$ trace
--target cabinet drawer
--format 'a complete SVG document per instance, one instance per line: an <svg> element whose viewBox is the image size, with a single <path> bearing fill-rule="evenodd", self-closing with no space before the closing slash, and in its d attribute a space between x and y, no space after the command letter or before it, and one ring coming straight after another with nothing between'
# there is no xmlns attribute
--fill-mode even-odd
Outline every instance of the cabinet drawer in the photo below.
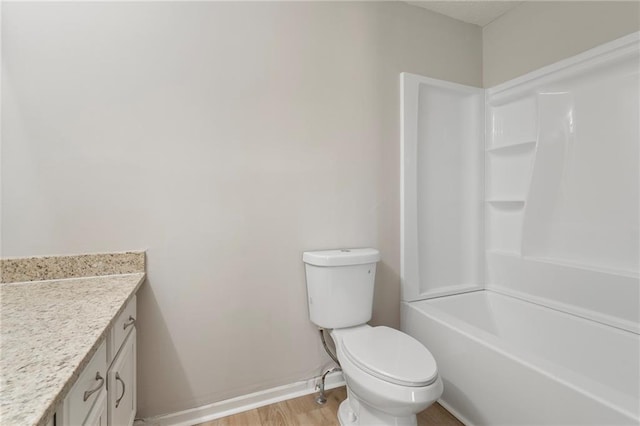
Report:
<svg viewBox="0 0 640 426"><path fill-rule="evenodd" d="M136 308L136 296L134 296L128 303L124 310L118 317L114 323L110 335L109 362L110 364L117 354L125 339L131 330L135 328Z"/></svg>
<svg viewBox="0 0 640 426"><path fill-rule="evenodd" d="M106 342L102 342L97 351L82 372L67 396L64 402L64 410L65 414L63 423L67 425L79 425L83 423L87 415L97 399L105 392L107 375L107 367Z"/></svg>

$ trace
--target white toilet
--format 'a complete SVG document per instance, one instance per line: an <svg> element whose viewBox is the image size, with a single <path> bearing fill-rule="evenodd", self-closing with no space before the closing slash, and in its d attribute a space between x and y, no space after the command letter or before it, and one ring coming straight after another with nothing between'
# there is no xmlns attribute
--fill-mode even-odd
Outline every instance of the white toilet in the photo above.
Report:
<svg viewBox="0 0 640 426"><path fill-rule="evenodd" d="M417 425L416 415L437 400L443 392L443 385L433 356L420 342L402 332L386 327L372 327L366 324L371 319L376 265L381 256L376 249L366 248L362 249L345 249L305 252L302 257L305 264L310 320L318 326L329 330L336 345L337 354L347 386L348 398L340 405L338 416L341 425Z"/></svg>

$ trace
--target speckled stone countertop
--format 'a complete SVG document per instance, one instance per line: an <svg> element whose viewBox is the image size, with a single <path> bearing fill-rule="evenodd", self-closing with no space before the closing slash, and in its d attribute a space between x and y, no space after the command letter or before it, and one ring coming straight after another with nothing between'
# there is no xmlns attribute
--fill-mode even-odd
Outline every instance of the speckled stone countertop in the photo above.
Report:
<svg viewBox="0 0 640 426"><path fill-rule="evenodd" d="M131 299L145 278L144 272L96 277L0 284L0 425L43 425L51 417L103 340L116 318L124 309L127 301Z"/></svg>

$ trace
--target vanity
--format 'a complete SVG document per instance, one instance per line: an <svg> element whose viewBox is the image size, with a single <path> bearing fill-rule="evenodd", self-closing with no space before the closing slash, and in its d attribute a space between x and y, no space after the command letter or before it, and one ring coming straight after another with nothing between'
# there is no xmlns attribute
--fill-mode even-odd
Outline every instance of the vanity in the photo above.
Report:
<svg viewBox="0 0 640 426"><path fill-rule="evenodd" d="M78 263L71 260L71 273L65 266L31 267L36 273L34 279L29 281L7 282L0 284L0 424L63 426L90 425L110 426L132 425L136 414L136 320L137 316L136 293L145 278L143 252L111 255L95 255ZM16 268L2 260L3 281L12 280L12 276L27 277L15 273ZM53 273L41 275L43 269ZM83 269L82 263L90 266Z"/></svg>

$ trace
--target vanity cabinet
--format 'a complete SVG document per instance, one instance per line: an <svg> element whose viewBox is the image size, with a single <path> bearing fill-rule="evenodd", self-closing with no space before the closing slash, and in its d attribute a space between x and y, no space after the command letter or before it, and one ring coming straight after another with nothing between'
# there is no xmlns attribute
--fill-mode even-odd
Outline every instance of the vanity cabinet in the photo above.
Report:
<svg viewBox="0 0 640 426"><path fill-rule="evenodd" d="M132 426L137 408L136 391L136 332L135 328L136 306L136 297L134 296L116 320L91 360L81 373L78 379L56 413L55 426Z"/></svg>

